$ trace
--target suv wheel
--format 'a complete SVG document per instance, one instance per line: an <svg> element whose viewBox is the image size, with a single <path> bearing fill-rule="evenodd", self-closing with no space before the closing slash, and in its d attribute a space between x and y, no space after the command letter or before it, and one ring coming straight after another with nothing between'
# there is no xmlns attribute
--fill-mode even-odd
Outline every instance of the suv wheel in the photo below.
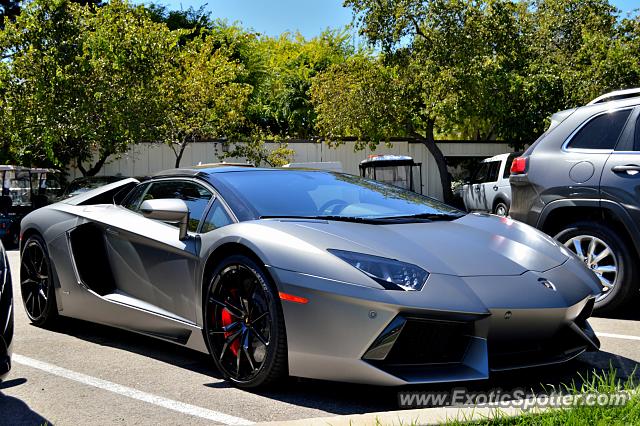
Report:
<svg viewBox="0 0 640 426"><path fill-rule="evenodd" d="M637 289L637 283L633 281L637 273L635 263L631 255L633 248L612 229L604 225L588 221L574 223L569 225L554 237L578 256L598 277L602 286L602 292L596 299L595 308L599 313L612 312L618 309L628 302Z"/></svg>
<svg viewBox="0 0 640 426"><path fill-rule="evenodd" d="M507 216L509 212L509 208L506 203L502 201L498 201L494 207L493 212L495 215L502 216Z"/></svg>

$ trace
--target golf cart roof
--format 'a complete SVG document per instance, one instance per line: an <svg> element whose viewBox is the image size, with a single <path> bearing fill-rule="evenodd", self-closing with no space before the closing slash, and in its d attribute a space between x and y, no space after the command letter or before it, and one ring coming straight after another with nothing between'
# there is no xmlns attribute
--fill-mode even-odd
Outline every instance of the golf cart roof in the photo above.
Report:
<svg viewBox="0 0 640 426"><path fill-rule="evenodd" d="M0 171L25 171L29 170L27 167L11 165L0 165Z"/></svg>
<svg viewBox="0 0 640 426"><path fill-rule="evenodd" d="M383 155L373 154L368 156L368 158L360 162L359 168L363 169L369 167L375 167L398 166L411 166L419 164L415 163L412 157L408 156L394 155Z"/></svg>

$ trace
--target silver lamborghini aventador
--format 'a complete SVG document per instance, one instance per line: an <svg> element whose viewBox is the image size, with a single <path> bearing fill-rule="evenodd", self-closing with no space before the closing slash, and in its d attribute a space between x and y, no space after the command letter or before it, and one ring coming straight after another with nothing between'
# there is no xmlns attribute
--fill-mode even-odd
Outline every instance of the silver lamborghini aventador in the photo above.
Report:
<svg viewBox="0 0 640 426"><path fill-rule="evenodd" d="M486 379L490 372L564 362L587 350L597 350L600 345L588 322L600 281L573 254L542 233L511 219L482 214L466 214L432 199L382 183L340 173L307 170L221 167L167 170L146 181L122 180L32 212L22 221L20 281L25 310L33 323L44 327L61 315L118 327L209 353L217 368L234 384L245 387L263 386L287 375L383 385Z"/></svg>

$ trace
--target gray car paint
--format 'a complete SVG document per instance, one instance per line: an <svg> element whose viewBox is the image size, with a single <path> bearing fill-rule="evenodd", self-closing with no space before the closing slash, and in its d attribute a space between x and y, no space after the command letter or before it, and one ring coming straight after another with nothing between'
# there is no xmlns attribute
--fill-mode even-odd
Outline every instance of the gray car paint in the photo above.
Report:
<svg viewBox="0 0 640 426"><path fill-rule="evenodd" d="M489 215L472 214L451 222L442 222L382 225L311 220L264 219L232 224L204 234L191 234L187 240L179 241L177 227L149 219L118 205L80 205L76 198L31 212L22 222L22 233L37 231L44 237L51 257L59 312L63 315L118 327L172 341L202 352L208 352L202 333L202 296L204 265L214 251L226 243L241 244L254 252L268 269L279 290L310 299L306 305L282 301L287 335L290 373L295 376L389 385L488 378L487 339L509 339L522 334L551 335L560 325L570 323L599 289L597 279L576 258L545 235L526 225ZM467 315L476 319L476 335L463 364L458 369L433 371L407 379L401 379L362 360L363 353L399 312L445 318L454 315ZM81 282L70 250L68 231L88 221L103 226L119 291L105 296L98 295ZM329 248L373 254L413 263L431 272L423 291L387 291L369 277L328 252ZM98 189L80 196L85 203L105 189ZM541 278L552 281L557 289L552 291L539 284ZM504 320L508 309L513 320Z"/></svg>

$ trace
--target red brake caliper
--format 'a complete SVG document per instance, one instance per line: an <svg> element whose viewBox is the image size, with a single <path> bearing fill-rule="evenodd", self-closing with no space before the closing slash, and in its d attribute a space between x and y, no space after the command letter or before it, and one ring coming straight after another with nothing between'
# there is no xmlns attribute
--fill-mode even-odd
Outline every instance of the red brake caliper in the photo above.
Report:
<svg viewBox="0 0 640 426"><path fill-rule="evenodd" d="M223 308L221 314L221 319L222 327L226 327L236 321L229 311L225 308ZM240 344L240 340L237 336L236 339L228 346L232 352L234 356L237 356L239 350ZM229 332L225 332L224 335L225 339L237 331L238 330L234 330Z"/></svg>

